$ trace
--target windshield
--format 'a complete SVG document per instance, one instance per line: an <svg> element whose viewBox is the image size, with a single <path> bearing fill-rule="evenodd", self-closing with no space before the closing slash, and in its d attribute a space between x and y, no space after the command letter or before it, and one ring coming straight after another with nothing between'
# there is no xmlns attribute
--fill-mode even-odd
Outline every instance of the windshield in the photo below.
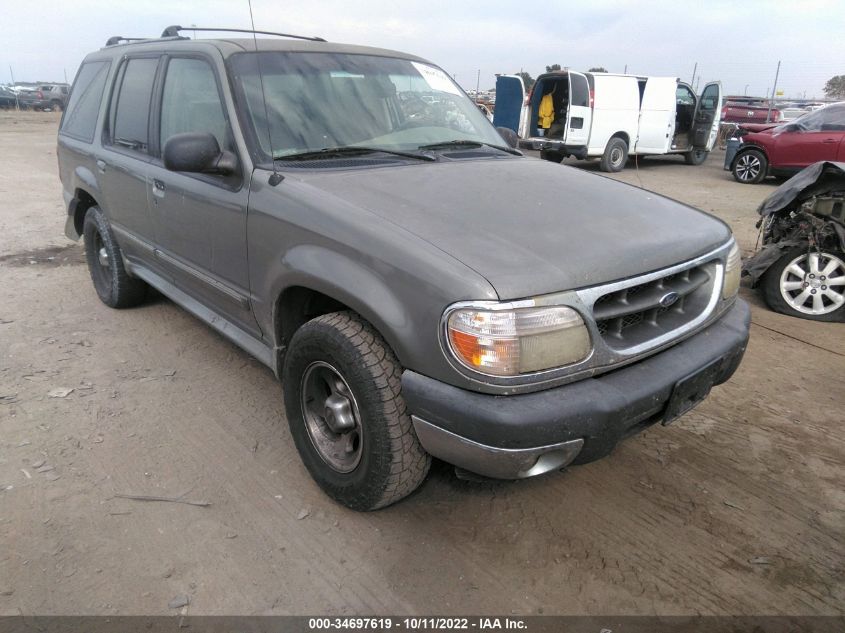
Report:
<svg viewBox="0 0 845 633"><path fill-rule="evenodd" d="M838 104L833 104L817 110L811 111L791 121L785 122L781 124L773 131L773 135L778 135L785 132L799 131L804 132L820 132L845 131L845 106Z"/></svg>
<svg viewBox="0 0 845 633"><path fill-rule="evenodd" d="M278 158L324 149L353 146L400 151L418 150L421 146L459 140L504 146L503 141L487 119L448 75L438 68L424 63L380 56L330 53L268 52L237 54L230 59L231 74L241 103L245 105L244 118L262 155ZM266 115L258 71L259 56L266 98Z"/></svg>

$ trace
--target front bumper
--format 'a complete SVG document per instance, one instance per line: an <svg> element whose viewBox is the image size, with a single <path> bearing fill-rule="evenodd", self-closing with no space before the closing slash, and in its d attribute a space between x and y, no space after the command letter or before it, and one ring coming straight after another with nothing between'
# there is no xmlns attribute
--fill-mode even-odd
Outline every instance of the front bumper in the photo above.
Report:
<svg viewBox="0 0 845 633"><path fill-rule="evenodd" d="M402 388L420 443L432 455L467 470L490 477L509 479L534 476L574 463L585 463L608 455L619 441L659 421L665 421L672 396L679 382L707 369L708 376L704 391L729 379L740 363L748 341L750 313L747 303L739 299L725 315L697 334L666 350L636 363L602 375L548 390L522 395L496 396L464 390L409 371L403 373Z"/></svg>

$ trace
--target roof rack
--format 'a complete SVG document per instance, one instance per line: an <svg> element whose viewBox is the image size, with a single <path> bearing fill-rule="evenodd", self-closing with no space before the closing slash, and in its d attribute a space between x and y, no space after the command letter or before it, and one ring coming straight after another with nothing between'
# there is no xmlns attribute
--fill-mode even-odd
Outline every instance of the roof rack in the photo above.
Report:
<svg viewBox="0 0 845 633"><path fill-rule="evenodd" d="M179 37L180 31L197 31L230 32L271 35L311 41L326 42L324 38L313 36L303 36L283 33L232 28L192 27L185 27L175 25L166 27L162 34L161 38L174 37Z"/></svg>
<svg viewBox="0 0 845 633"><path fill-rule="evenodd" d="M112 36L107 40L106 45L108 47L116 45L122 42L143 41L147 40L149 38L132 38L120 36Z"/></svg>

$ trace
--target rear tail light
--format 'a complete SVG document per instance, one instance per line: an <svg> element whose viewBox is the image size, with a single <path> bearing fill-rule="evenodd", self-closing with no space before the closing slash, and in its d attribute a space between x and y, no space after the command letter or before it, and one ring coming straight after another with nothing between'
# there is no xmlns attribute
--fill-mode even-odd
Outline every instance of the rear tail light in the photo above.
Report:
<svg viewBox="0 0 845 633"><path fill-rule="evenodd" d="M589 92L589 104L590 108L593 108L594 104L594 93L595 95L594 89L590 89Z"/></svg>
<svg viewBox="0 0 845 633"><path fill-rule="evenodd" d="M37 91L37 98L39 99L43 99L44 97L43 92L41 91Z"/></svg>

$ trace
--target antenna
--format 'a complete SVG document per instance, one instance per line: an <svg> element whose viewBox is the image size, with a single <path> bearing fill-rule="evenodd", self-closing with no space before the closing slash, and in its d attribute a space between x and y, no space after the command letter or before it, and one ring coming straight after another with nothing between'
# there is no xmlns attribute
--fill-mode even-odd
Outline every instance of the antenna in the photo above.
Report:
<svg viewBox="0 0 845 633"><path fill-rule="evenodd" d="M253 31L253 36L262 97L264 111L267 128L268 144L272 163L273 173L268 180L268 184L274 187L280 183L285 177L277 171L276 167L275 158L272 146L272 137L265 91L262 71L261 66L261 57L258 50L251 0L247 0L248 2L251 24Z"/></svg>

